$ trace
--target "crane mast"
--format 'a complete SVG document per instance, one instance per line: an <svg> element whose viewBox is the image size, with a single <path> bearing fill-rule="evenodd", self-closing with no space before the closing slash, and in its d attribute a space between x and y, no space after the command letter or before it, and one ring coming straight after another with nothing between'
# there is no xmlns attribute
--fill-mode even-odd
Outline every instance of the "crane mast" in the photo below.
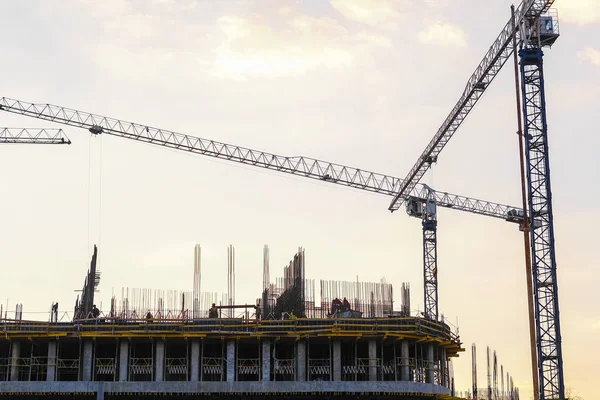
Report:
<svg viewBox="0 0 600 400"><path fill-rule="evenodd" d="M543 54L542 47L551 46L559 36L557 19L551 15L543 16L532 14L523 22L522 29L527 38L519 51L521 79L521 89L524 125L524 135L530 220L535 220L530 229L536 325L536 337L540 400L565 400L565 394L556 265L555 243L548 143L548 133L543 65Z"/></svg>
<svg viewBox="0 0 600 400"><path fill-rule="evenodd" d="M49 104L34 104L4 97L0 101L0 110L50 121L70 126L84 128L95 135L104 133L120 137L231 161L359 189L390 196L394 195L402 181L395 177L301 156L289 157L241 147L116 119ZM424 317L438 320L437 239L437 206L498 218L515 223L521 223L523 219L523 210L507 205L436 191L425 185L417 185L407 198L407 212L411 217L422 218L424 279Z"/></svg>

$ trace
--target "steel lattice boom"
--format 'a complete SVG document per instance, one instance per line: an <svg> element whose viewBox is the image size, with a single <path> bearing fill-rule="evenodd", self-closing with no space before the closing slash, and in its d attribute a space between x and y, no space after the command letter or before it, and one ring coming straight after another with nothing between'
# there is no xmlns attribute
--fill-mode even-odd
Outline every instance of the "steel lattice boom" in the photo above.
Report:
<svg viewBox="0 0 600 400"><path fill-rule="evenodd" d="M535 298L536 327L540 400L564 400L564 382L556 265L551 187L543 69L543 54L540 48L521 49L521 79L523 102L523 111L525 123L525 149L527 164L529 207L531 218L536 221L531 228L532 263Z"/></svg>
<svg viewBox="0 0 600 400"><path fill-rule="evenodd" d="M125 121L49 104L34 104L3 97L0 100L0 110L6 111L71 126L85 128L95 134L103 133L180 150L305 177L355 188L391 196L396 193L402 182L399 178L302 156L288 157L219 142ZM425 202L430 191L438 206L502 219L517 223L521 223L523 213L520 208L443 192L432 191L424 185L417 185L408 197Z"/></svg>
<svg viewBox="0 0 600 400"><path fill-rule="evenodd" d="M0 128L0 143L5 144L71 144L71 142L61 129L50 129L18 128Z"/></svg>
<svg viewBox="0 0 600 400"><path fill-rule="evenodd" d="M436 162L439 154L457 130L503 66L513 53L513 35L517 35L517 45L522 43L521 33L518 29L514 30L513 23L511 18L492 45L468 81L462 95L433 138L429 143L400 186L400 187L388 209L393 212L400 208L408 194L412 192L432 163ZM516 21L516 26L520 25L524 18L536 17L547 11L549 7L553 4L554 0L524 0L515 11Z"/></svg>

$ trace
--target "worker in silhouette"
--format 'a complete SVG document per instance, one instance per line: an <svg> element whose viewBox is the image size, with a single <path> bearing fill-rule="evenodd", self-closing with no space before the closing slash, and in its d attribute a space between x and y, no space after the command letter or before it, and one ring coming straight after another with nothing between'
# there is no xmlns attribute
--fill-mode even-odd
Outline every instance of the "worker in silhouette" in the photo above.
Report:
<svg viewBox="0 0 600 400"><path fill-rule="evenodd" d="M260 302L257 302L257 305L255 307L255 316L256 320L260 320L261 318L261 311Z"/></svg>
<svg viewBox="0 0 600 400"><path fill-rule="evenodd" d="M343 300L342 305L343 305L342 309L345 313L345 311L350 311L350 305L346 297L344 297Z"/></svg>
<svg viewBox="0 0 600 400"><path fill-rule="evenodd" d="M210 309L209 310L209 318L218 318L218 311L216 307L215 303L212 303L212 305Z"/></svg>
<svg viewBox="0 0 600 400"><path fill-rule="evenodd" d="M332 309L331 314L335 314L337 312L341 312L342 310L342 303L340 299L339 298L335 298L332 302Z"/></svg>
<svg viewBox="0 0 600 400"><path fill-rule="evenodd" d="M150 323L152 322L153 317L152 313L148 310L148 311L145 317L147 322Z"/></svg>
<svg viewBox="0 0 600 400"><path fill-rule="evenodd" d="M92 317L96 319L97 318L98 318L100 314L100 310L97 308L95 304L94 304L92 308Z"/></svg>
<svg viewBox="0 0 600 400"><path fill-rule="evenodd" d="M58 322L57 318L58 312L58 303L54 303L52 306L51 321L52 322Z"/></svg>

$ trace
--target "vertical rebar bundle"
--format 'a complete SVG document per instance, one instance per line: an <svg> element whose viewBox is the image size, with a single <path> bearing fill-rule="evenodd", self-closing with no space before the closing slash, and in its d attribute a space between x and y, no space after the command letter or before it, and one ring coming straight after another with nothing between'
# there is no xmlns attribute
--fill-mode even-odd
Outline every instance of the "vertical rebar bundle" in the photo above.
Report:
<svg viewBox="0 0 600 400"><path fill-rule="evenodd" d="M404 316L410 316L411 307L410 306L410 283L404 282L403 284L402 282L401 295L401 314Z"/></svg>
<svg viewBox="0 0 600 400"><path fill-rule="evenodd" d="M356 282L343 281L321 280L320 283L321 305L321 310L329 310L328 314L333 314L331 307L334 299L342 299L346 298L350 304L351 310L357 311L366 317L383 317L391 314L393 305L393 296L392 285L384 282L378 283L356 281Z"/></svg>
<svg viewBox="0 0 600 400"><path fill-rule="evenodd" d="M228 248L228 276L227 299L227 305L232 306L235 304L235 249L231 244ZM233 318L234 312L231 307L228 311L227 315L229 318Z"/></svg>
<svg viewBox="0 0 600 400"><path fill-rule="evenodd" d="M501 398L503 399L505 398L504 383L504 372L503 365L501 365L500 368L501 387Z"/></svg>
<svg viewBox="0 0 600 400"><path fill-rule="evenodd" d="M477 380L476 353L476 346L474 342L472 345L472 383L473 399L477 399L478 395L477 396L478 390Z"/></svg>
<svg viewBox="0 0 600 400"><path fill-rule="evenodd" d="M201 247L198 243L194 249L194 271L193 294L193 318L201 318L200 299L199 297L201 292Z"/></svg>
<svg viewBox="0 0 600 400"><path fill-rule="evenodd" d="M262 286L263 291L268 288L270 282L269 261L269 250L268 245L265 245L263 251L263 288Z"/></svg>
<svg viewBox="0 0 600 400"><path fill-rule="evenodd" d="M493 356L493 396L494 400L498 400L498 385L497 378L498 380L497 367L497 359L496 352L494 349Z"/></svg>
<svg viewBox="0 0 600 400"><path fill-rule="evenodd" d="M487 393L488 391L487 396L488 400L492 400L492 390L491 375L490 354L490 349L488 345L487 350Z"/></svg>

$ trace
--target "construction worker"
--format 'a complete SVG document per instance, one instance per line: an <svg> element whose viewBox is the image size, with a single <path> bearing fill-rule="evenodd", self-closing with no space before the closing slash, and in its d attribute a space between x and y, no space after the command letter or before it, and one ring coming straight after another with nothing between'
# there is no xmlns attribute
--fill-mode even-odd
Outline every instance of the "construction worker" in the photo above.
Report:
<svg viewBox="0 0 600 400"><path fill-rule="evenodd" d="M343 298L343 304L342 302L343 308L341 309L345 312L346 311L350 311L350 305L346 297Z"/></svg>
<svg viewBox="0 0 600 400"><path fill-rule="evenodd" d="M58 322L57 318L58 312L58 303L54 303L52 306L51 318L51 322Z"/></svg>
<svg viewBox="0 0 600 400"><path fill-rule="evenodd" d="M96 319L98 318L100 314L100 310L97 308L95 304L94 304L92 308L92 317Z"/></svg>
<svg viewBox="0 0 600 400"><path fill-rule="evenodd" d="M335 314L336 312L340 312L342 308L342 303L339 298L335 298L332 302L332 310L331 314Z"/></svg>
<svg viewBox="0 0 600 400"><path fill-rule="evenodd" d="M146 315L145 318L147 322L147 323L151 323L153 318L153 317L152 313L148 310Z"/></svg>
<svg viewBox="0 0 600 400"><path fill-rule="evenodd" d="M216 307L215 303L212 303L212 305L210 309L209 310L209 318L218 318L218 311Z"/></svg>
<svg viewBox="0 0 600 400"><path fill-rule="evenodd" d="M296 315L294 314L294 310L292 310L290 314L290 320L292 321L296 321L297 319Z"/></svg>
<svg viewBox="0 0 600 400"><path fill-rule="evenodd" d="M258 301L257 304L255 307L255 316L256 320L260 320L261 316L261 309L260 304Z"/></svg>

